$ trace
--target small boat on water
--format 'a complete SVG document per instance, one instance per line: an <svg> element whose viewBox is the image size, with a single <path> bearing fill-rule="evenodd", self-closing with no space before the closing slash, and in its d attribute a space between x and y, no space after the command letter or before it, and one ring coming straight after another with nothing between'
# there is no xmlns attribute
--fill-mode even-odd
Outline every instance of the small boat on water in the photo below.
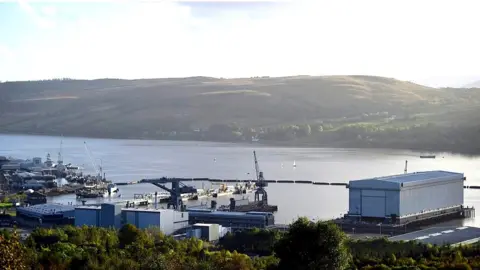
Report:
<svg viewBox="0 0 480 270"><path fill-rule="evenodd" d="M437 157L434 155L420 155L420 158L422 158L435 159Z"/></svg>
<svg viewBox="0 0 480 270"><path fill-rule="evenodd" d="M109 195L113 195L115 193L119 192L119 190L117 186L113 183L109 183L107 186L107 188Z"/></svg>
<svg viewBox="0 0 480 270"><path fill-rule="evenodd" d="M106 189L95 189L85 188L77 191L76 194L77 199L88 198L97 198L108 197L109 195L108 190Z"/></svg>

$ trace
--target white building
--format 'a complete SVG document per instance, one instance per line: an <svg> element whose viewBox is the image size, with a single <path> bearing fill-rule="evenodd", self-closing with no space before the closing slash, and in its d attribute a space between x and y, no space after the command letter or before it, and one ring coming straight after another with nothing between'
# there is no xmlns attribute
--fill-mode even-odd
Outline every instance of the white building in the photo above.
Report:
<svg viewBox="0 0 480 270"><path fill-rule="evenodd" d="M455 208L461 208L464 202L464 174L444 171L427 171L367 179L362 180L350 181L349 186L349 216L354 216L372 218L390 218L394 216L400 218L422 215L426 213L440 212Z"/></svg>

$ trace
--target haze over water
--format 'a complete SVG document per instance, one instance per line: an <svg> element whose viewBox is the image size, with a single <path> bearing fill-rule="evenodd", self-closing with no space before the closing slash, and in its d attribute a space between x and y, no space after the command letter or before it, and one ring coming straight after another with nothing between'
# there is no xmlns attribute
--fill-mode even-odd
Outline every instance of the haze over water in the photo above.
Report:
<svg viewBox="0 0 480 270"><path fill-rule="evenodd" d="M437 159L419 159L420 153L410 151L378 149L289 148L267 147L256 144L236 144L169 141L93 139L77 138L63 138L63 151L64 162L82 166L85 173L94 173L93 165L84 147L85 140L96 163L103 166L107 179L117 182L128 182L144 178L175 177L202 177L226 179L251 179L255 176L253 157L253 150L257 151L260 168L264 173L266 179L285 180L306 180L328 182L346 182L357 179L403 173L405 160L408 160L408 172L428 170L444 170L464 173L467 178L466 185L480 185L480 157L475 158L449 154L437 154ZM279 205L279 211L276 215L276 223L288 223L300 215L318 219L326 219L340 216L348 211L348 191L345 187L325 186L317 186L306 184L269 184L268 189L269 203ZM60 148L61 137L15 135L0 135L0 155L24 158L40 157L44 160L48 152L55 161ZM122 200L133 198L133 194L160 191L160 189L150 184L120 186ZM480 203L480 190L467 190L465 192L465 205L479 207ZM51 202L76 202L74 195L49 198ZM465 220L464 225L480 225L479 220ZM229 203L227 196L218 199L220 205ZM190 184L202 187L202 183L195 182ZM211 183L203 183L206 189ZM189 204L199 204L199 202L189 202ZM253 194L249 194L250 199L253 200ZM297 166L293 167L294 160Z"/></svg>

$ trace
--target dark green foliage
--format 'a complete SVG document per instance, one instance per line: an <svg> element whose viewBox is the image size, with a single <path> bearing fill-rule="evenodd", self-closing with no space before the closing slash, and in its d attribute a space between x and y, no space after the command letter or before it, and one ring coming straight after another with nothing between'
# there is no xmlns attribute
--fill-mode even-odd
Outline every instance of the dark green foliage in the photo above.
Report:
<svg viewBox="0 0 480 270"><path fill-rule="evenodd" d="M337 270L346 269L349 263L350 257L346 244L346 236L336 225L330 222L312 222L305 218L301 218L292 224L289 230L275 246L275 252L280 260L279 269L313 269L339 269Z"/></svg>
<svg viewBox="0 0 480 270"><path fill-rule="evenodd" d="M88 227L66 227L54 229L36 229L22 244L15 233L4 230L0 231L0 256L2 262L0 269L37 269L112 270L116 269L133 270L153 269L170 270L253 270L307 269L331 270L343 269L390 270L431 270L480 269L480 244L455 247L426 245L414 242L390 242L384 239L365 241L349 241L336 225L326 222L314 222L301 218L292 224L286 233L258 229L232 234L221 240L218 246L214 246L197 239L176 240L163 234L157 229L140 230L129 224L118 230Z"/></svg>
<svg viewBox="0 0 480 270"><path fill-rule="evenodd" d="M226 249L230 251L237 251L243 253L260 255L261 256L268 256L273 254L273 248L280 238L281 234L277 231L273 230L264 230L254 229L252 230L248 230L237 232L233 234L229 233L225 237L221 239L219 243L220 247Z"/></svg>

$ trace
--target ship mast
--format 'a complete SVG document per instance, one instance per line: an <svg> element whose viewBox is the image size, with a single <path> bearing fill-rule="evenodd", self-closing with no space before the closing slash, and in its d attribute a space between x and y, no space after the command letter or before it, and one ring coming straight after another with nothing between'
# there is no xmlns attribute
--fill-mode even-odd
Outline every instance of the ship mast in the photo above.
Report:
<svg viewBox="0 0 480 270"><path fill-rule="evenodd" d="M63 148L63 135L60 143L60 148L58 153L58 157L57 164L63 164L63 158L62 154Z"/></svg>
<svg viewBox="0 0 480 270"><path fill-rule="evenodd" d="M102 166L97 166L94 159L93 158L90 150L87 146L87 144L84 140L85 151L86 149L87 154L90 159L92 165L94 169L96 174L97 174L97 177L100 181L102 178Z"/></svg>

